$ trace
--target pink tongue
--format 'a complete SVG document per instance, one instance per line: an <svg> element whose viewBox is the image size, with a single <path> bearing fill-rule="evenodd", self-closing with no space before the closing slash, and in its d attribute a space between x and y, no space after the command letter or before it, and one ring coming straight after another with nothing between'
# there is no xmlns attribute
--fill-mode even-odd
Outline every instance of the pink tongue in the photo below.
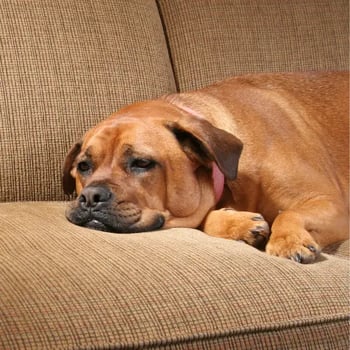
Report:
<svg viewBox="0 0 350 350"><path fill-rule="evenodd" d="M225 178L223 174L216 164L217 163L213 162L213 168L212 175L214 188L216 204L219 201L223 193L224 187Z"/></svg>

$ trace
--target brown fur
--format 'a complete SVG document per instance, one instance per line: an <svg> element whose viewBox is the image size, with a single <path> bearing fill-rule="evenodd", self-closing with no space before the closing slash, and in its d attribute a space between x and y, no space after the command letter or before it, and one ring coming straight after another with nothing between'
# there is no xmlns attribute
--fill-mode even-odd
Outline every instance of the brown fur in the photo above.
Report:
<svg viewBox="0 0 350 350"><path fill-rule="evenodd" d="M174 227L199 227L208 234L220 237L241 240L255 246L264 246L269 235L268 223L272 230L266 248L267 253L304 262L312 262L322 247L348 238L349 214L348 186L349 180L349 150L348 73L252 74L233 78L197 91L165 96L160 99L138 103L124 108L86 133L82 142L75 145L67 156L64 168L63 182L66 193L72 193L75 187L78 197L67 210L67 219L79 225L115 232L133 232ZM224 192L218 202L215 197L212 175L214 162L225 176Z"/></svg>

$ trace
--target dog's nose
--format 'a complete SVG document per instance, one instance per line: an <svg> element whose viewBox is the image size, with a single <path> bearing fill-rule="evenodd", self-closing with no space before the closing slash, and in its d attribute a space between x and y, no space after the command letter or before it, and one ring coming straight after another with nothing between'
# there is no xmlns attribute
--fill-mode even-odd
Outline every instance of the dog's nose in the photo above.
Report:
<svg viewBox="0 0 350 350"><path fill-rule="evenodd" d="M112 195L110 190L106 187L102 186L88 186L83 189L79 197L79 201L81 206L88 208L95 208L100 204L101 204L105 203L109 201Z"/></svg>

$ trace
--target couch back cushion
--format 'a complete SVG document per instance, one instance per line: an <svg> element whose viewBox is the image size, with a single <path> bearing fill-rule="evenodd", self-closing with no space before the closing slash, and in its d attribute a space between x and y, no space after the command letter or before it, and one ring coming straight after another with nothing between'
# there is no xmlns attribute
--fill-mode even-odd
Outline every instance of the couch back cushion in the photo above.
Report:
<svg viewBox="0 0 350 350"><path fill-rule="evenodd" d="M0 11L0 201L64 199L60 181L62 163L65 155L72 143L79 139L87 129L123 105L138 100L148 99L174 90L175 86L158 8L154 0L135 0L131 1L113 0L92 1L76 0L39 0L35 1L19 0L1 0Z"/></svg>
<svg viewBox="0 0 350 350"><path fill-rule="evenodd" d="M178 87L181 90L197 88L232 75L257 72L315 70L331 70L348 69L348 21L348 0L299 0L291 1L269 0L209 0L203 1L159 0L160 8L165 26Z"/></svg>

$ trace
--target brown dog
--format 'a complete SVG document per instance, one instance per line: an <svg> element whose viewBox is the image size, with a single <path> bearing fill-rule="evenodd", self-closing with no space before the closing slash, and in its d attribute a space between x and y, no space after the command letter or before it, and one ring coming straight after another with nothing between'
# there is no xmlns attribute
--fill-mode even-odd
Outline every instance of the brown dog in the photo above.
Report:
<svg viewBox="0 0 350 350"><path fill-rule="evenodd" d="M65 193L71 194L76 190L78 197L67 210L67 219L78 225L113 232L134 232L176 227L200 228L209 235L245 241L254 246L263 245L267 240L271 224L271 235L265 250L270 254L289 258L304 263L313 261L322 247L348 238L348 184L349 178L348 97L348 73L301 73L297 74L267 74L242 76L227 80L194 92L169 95L156 100L138 103L122 109L89 131L82 141L72 148L65 160L63 182ZM240 165L237 173L239 157Z"/></svg>

